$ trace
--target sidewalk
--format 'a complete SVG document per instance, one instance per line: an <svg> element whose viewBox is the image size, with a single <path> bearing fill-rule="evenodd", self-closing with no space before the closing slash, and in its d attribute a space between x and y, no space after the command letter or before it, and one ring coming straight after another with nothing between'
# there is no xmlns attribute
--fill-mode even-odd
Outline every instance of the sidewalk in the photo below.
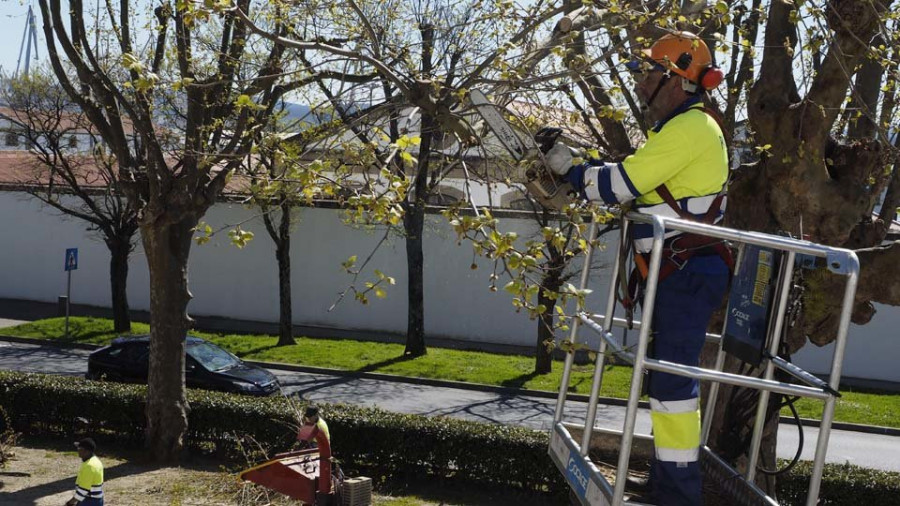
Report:
<svg viewBox="0 0 900 506"><path fill-rule="evenodd" d="M17 320L0 318L0 329L7 327L14 326L25 323L29 323L29 321L23 320Z"/></svg>

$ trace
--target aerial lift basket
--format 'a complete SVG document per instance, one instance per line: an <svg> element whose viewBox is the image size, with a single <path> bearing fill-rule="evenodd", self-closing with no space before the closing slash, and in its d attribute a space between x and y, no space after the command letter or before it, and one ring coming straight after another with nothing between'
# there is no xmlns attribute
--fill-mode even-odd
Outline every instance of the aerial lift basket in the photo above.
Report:
<svg viewBox="0 0 900 506"><path fill-rule="evenodd" d="M653 437L634 433L644 371L656 371L710 381L702 425L700 452L706 482L718 484L717 494L726 496L729 504L778 506L776 500L754 485L770 393L811 398L823 402L823 413L817 440L806 505L813 506L817 504L843 363L846 341L859 275L859 260L854 252L781 236L742 231L678 219L632 212L620 217L625 233L633 221L653 226L653 241L643 302L643 322L633 322L640 335L635 349L626 349L611 333L613 326L625 326L632 322L614 316L620 258L614 259L605 314L594 314L579 306L567 342L575 350L581 326L596 332L600 338L587 412L584 420L563 420L575 353L567 353L551 432L549 454L571 488L572 494L582 505L597 506L640 504L640 496L626 496L626 480L616 478L627 476L633 447ZM712 369L682 365L650 358L647 353L655 298L666 231L673 230L723 239L738 247L738 275L732 284L728 316L721 334L707 334L707 341L718 345L717 361ZM788 313L795 268L806 268L812 264L846 278L830 374L827 383L778 356L784 327L790 323ZM721 383L760 390L746 470L740 473L711 451L707 443ZM633 365L631 387L622 431L609 431L594 426L607 349L619 358ZM609 481L590 457L594 432L613 437L618 450L618 461L613 479ZM723 372L726 352L764 367L763 378L757 378ZM587 289L593 251L589 243L580 278L580 289ZM776 368L792 377L793 383L775 380ZM747 309L755 302L766 301L767 307L754 311ZM590 225L589 237L596 237L597 225L596 221Z"/></svg>

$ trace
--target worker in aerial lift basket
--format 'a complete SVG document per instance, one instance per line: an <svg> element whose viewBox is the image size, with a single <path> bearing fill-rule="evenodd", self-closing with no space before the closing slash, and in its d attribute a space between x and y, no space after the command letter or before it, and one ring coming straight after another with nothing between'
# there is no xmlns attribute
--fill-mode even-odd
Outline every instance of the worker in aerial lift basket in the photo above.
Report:
<svg viewBox="0 0 900 506"><path fill-rule="evenodd" d="M578 152L559 142L546 155L547 168L571 183L583 198L612 205L633 203L633 209L645 213L689 219L712 224L723 220L724 194L729 169L727 147L717 114L703 106L702 95L722 82L722 72L712 65L711 53L703 41L689 32L665 34L628 66L635 73L636 91L646 118L654 124L645 143L636 152L617 163L576 159ZM730 252L721 241L697 235L667 231L652 322L651 358L697 367L708 323L725 295L732 263ZM661 505L698 505L702 503L699 458L701 423L699 404L699 382L692 378L651 371L648 381L655 450L649 481L652 500ZM652 243L652 225L634 223L632 228L635 264L641 267L633 285L642 286ZM633 293L625 298L626 304L638 297Z"/></svg>

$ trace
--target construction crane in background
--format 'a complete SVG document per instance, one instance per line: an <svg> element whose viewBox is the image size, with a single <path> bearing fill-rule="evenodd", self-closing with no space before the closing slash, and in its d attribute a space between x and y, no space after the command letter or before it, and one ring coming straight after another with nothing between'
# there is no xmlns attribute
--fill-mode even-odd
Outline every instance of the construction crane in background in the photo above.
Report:
<svg viewBox="0 0 900 506"><path fill-rule="evenodd" d="M35 25L35 19L33 9L29 4L26 17L26 21L17 62L16 72L13 77L18 77L19 72L22 62L22 54L25 49L25 58L23 76L27 77L30 69L31 53L32 46L34 47L35 57L36 61L38 58L38 52L37 33Z"/></svg>

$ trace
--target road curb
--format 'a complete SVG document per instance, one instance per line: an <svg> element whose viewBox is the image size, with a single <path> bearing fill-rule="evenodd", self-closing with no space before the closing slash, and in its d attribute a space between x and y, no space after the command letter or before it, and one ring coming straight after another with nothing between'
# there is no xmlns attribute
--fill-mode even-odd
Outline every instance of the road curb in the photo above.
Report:
<svg viewBox="0 0 900 506"><path fill-rule="evenodd" d="M506 387L437 379L410 377L362 371L352 371L301 365L245 360L246 363L270 369L326 375L357 378L419 385L494 393L510 396L525 396L552 399L557 399L558 395L553 392ZM45 339L16 337L0 335L0 341L75 349L94 350L103 346L83 343L68 343ZM900 429L895 428L838 422L832 422L833 429L881 435L900 437ZM624 399L600 397L598 403L616 406L626 406L628 402ZM589 402L589 396L581 394L568 394L567 400L582 402ZM806 427L820 427L820 420L801 418L801 424ZM795 419L791 417L780 417L780 424L796 425ZM639 401L639 407L649 410L649 402Z"/></svg>

